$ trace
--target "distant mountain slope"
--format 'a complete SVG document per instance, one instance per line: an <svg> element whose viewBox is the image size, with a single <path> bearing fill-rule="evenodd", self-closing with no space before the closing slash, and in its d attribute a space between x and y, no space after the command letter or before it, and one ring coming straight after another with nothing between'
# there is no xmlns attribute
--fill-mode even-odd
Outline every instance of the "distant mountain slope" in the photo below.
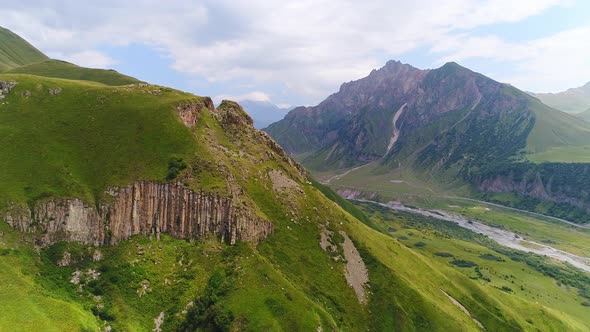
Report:
<svg viewBox="0 0 590 332"><path fill-rule="evenodd" d="M254 126L259 129L264 128L277 121L282 120L289 110L287 109L281 108L274 104L270 102L266 101L261 101L245 100L240 102L241 105L244 109L252 118L254 122Z"/></svg>
<svg viewBox="0 0 590 332"><path fill-rule="evenodd" d="M134 78L121 74L113 70L94 69L81 67L64 61L50 59L45 55L19 36L4 28L0 27L0 72L20 74L28 74L47 77L68 79L73 80L84 80L97 82L112 86L132 84L142 82Z"/></svg>
<svg viewBox="0 0 590 332"><path fill-rule="evenodd" d="M590 145L590 124L585 122L581 122L577 116L559 111L557 111L535 100L531 100L530 105L531 110L535 113L535 125L527 140L527 150L531 153L543 152L548 150L562 147L581 146Z"/></svg>
<svg viewBox="0 0 590 332"><path fill-rule="evenodd" d="M458 129L480 128L461 146L481 144L479 130L491 130L487 147L502 146L502 155L515 155L518 149L532 154L563 146L580 146L590 142L590 126L569 115L550 108L517 89L497 82L453 63L434 70L422 70L397 62L389 61L386 66L357 81L343 84L339 92L330 96L316 107L299 107L290 112L285 119L270 126L267 130L274 137L291 153L297 154L306 153L313 155L305 160L320 168L344 168L379 159L388 154L396 155L405 149L415 155L420 152L415 150L432 143L436 135L449 134ZM396 144L390 146L394 131L394 119L400 132ZM495 158L501 159L496 152L479 150L478 154L486 153ZM505 146L513 146L509 152ZM460 150L451 150L456 155Z"/></svg>
<svg viewBox="0 0 590 332"><path fill-rule="evenodd" d="M22 38L7 29L0 27L0 72L12 68L47 60L49 58L46 56Z"/></svg>
<svg viewBox="0 0 590 332"><path fill-rule="evenodd" d="M585 120L588 122L590 122L590 107L589 109L583 112L576 115L576 116Z"/></svg>
<svg viewBox="0 0 590 332"><path fill-rule="evenodd" d="M81 67L64 61L56 60L47 60L10 69L4 72L9 73L28 74L47 77L68 79L75 80L84 80L97 82L112 86L132 84L142 82L134 78L121 74L113 70L94 69Z"/></svg>
<svg viewBox="0 0 590 332"><path fill-rule="evenodd" d="M590 143L590 124L580 121L572 116L544 105L537 99L511 86L500 83L453 63L448 63L438 69L422 70L390 60L384 67L357 81L343 84L340 90L315 107L301 107L293 110L282 120L268 127L268 131L289 153L301 155L304 165L319 171L334 171L373 162L378 163L381 173L390 172L400 166L411 169L425 179L430 179L456 187L468 183L475 192L518 192L525 197L534 196L538 201L551 200L557 204L574 204L578 209L575 214L563 207L555 208L551 212L583 221L590 217L579 217L590 211L590 199L583 192L581 183L590 184L590 180L583 177L575 180L578 171L565 164L561 170L562 182L554 182L549 171L525 161L541 153L552 152L543 156L543 161L583 161L571 148L581 149ZM496 180L501 172L512 172L521 184L506 179ZM535 174L545 174L544 178L535 184ZM495 187L491 179L504 183ZM507 165L521 165L516 169ZM530 206L541 204L526 203Z"/></svg>
<svg viewBox="0 0 590 332"><path fill-rule="evenodd" d="M544 103L554 108L570 113L580 113L590 108L590 81L583 86L576 88L572 88L562 92L556 93L539 93L534 95Z"/></svg>

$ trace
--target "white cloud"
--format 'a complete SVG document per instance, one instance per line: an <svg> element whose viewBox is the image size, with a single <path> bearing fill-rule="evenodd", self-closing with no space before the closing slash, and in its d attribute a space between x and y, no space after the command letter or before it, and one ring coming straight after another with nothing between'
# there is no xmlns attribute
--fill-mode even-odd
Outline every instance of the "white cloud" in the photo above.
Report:
<svg viewBox="0 0 590 332"><path fill-rule="evenodd" d="M81 66L93 68L108 68L112 66L118 62L107 55L97 51L89 50L91 51L84 51L76 53L68 54L56 53L52 53L48 54L51 58L56 58L70 62Z"/></svg>
<svg viewBox="0 0 590 332"><path fill-rule="evenodd" d="M517 22L559 4L567 4L568 0L447 0L443 2L436 0L395 1L381 0L367 2L334 0L309 0L287 1L255 0L247 1L225 0L210 0L192 1L170 0L117 1L113 0L93 1L23 0L4 4L0 10L2 24L20 34L49 54L58 54L67 59L81 59L100 67L111 65L113 60L97 52L104 45L122 45L137 43L150 45L171 59L175 70L214 82L247 82L255 85L270 84L283 87L303 97L306 102L321 100L342 82L365 76L371 69L381 66L384 58L392 59L419 47L433 47L433 51L442 52L460 58L479 56L499 57L499 53L487 50L488 54L474 55L477 50L493 48L520 47L520 45L511 45L496 37L475 37L470 35L471 29L481 26L509 22ZM522 47L512 59L504 61L521 61L525 51Z"/></svg>
<svg viewBox="0 0 590 332"><path fill-rule="evenodd" d="M563 31L550 36L519 43L512 43L504 41L496 36L478 37L461 36L442 41L431 50L435 52L453 51L438 62L455 61L476 58L483 58L506 65L511 65L511 74L498 76L501 81L508 82L518 87L524 87L528 90L543 92L550 85L554 91L566 90L568 88L584 85L590 78L590 49L588 45L590 33L590 25L587 26Z"/></svg>
<svg viewBox="0 0 590 332"><path fill-rule="evenodd" d="M259 91L254 91L249 93L238 95L220 95L213 97L214 102L217 103L221 102L223 100L230 100L234 101L239 102L246 100L257 101L268 102L272 101L269 95L263 92Z"/></svg>
<svg viewBox="0 0 590 332"><path fill-rule="evenodd" d="M282 109L288 109L292 107L292 105L284 103L280 103L276 105L278 107Z"/></svg>

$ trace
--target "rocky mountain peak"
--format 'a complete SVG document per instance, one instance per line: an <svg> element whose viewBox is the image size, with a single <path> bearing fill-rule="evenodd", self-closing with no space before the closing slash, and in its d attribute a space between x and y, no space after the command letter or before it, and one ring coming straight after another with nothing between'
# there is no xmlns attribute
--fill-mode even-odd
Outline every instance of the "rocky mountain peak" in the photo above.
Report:
<svg viewBox="0 0 590 332"><path fill-rule="evenodd" d="M223 100L219 106L216 110L216 114L220 117L221 122L224 127L230 127L237 126L242 127L246 126L253 127L254 123L252 119L243 109L239 104L233 101Z"/></svg>

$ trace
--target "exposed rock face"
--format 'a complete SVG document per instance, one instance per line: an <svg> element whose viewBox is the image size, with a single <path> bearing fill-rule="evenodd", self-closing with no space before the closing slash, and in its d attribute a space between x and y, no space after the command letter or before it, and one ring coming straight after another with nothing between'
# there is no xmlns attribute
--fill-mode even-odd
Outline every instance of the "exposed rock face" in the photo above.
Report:
<svg viewBox="0 0 590 332"><path fill-rule="evenodd" d="M565 203L583 209L590 214L590 205L589 194L587 190L583 189L573 193L576 189L564 181L562 185L556 185L554 179L543 179L542 175L538 173L532 179L522 178L512 175L504 176L500 175L483 180L479 183L478 188L481 192L498 193L512 192L532 197L541 200L545 200L560 203ZM579 176L581 181L582 177L580 173L573 173Z"/></svg>
<svg viewBox="0 0 590 332"><path fill-rule="evenodd" d="M232 199L200 192L194 192L177 183L160 184L149 182L140 182L128 187L108 190L112 199L110 203L102 205L98 208L87 206L80 199L56 199L38 203L32 211L11 209L5 219L14 227L24 232L38 232L42 234L42 243L47 244L62 240L82 242L97 245L112 244L136 234L147 235L165 233L177 238L188 239L197 239L207 235L214 235L231 244L239 240L257 242L270 234L273 228L271 223L255 215L247 208L234 206Z"/></svg>
<svg viewBox="0 0 590 332"><path fill-rule="evenodd" d="M220 123L225 129L242 128L246 126L253 127L253 121L251 117L243 110L241 106L233 101L223 100L217 109L215 114L220 118Z"/></svg>
<svg viewBox="0 0 590 332"><path fill-rule="evenodd" d="M214 105L212 100L208 97L204 99L204 104L198 103L193 103L182 105L177 106L177 112L179 116L183 122L187 127L192 127L197 124L203 107L207 108L211 111L214 111Z"/></svg>

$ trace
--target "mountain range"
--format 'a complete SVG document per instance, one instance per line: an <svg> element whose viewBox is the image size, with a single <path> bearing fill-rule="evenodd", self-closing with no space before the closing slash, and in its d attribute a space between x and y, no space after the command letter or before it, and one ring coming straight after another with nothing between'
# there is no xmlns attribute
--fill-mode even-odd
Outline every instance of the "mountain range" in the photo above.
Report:
<svg viewBox="0 0 590 332"><path fill-rule="evenodd" d="M49 58L9 30L0 29L0 247L0 331L334 331L339 330L362 331L521 331L534 329L584 331L590 327L587 318L590 295L590 279L583 271L561 261L508 248L454 223L416 214L392 212L382 206L353 204L317 181L267 134L254 128L252 118L235 102L223 101L216 108L211 99L152 84L109 70L85 68ZM405 72L415 80L400 85L398 93L408 97L396 105L398 117L377 116L368 122L360 118L354 105L366 99L385 111L393 95L374 102L375 96L357 95L355 82L344 86L351 99L333 97L332 105L346 108L326 118L310 108L289 113L288 121L307 111L323 122L310 127L305 147L311 149L319 142L337 144L334 120L357 132L358 145L346 143L351 153L337 148L323 157L333 165L351 165L383 159L386 166L404 154L398 142L406 141L407 130L422 131L425 123L450 116L465 118L462 122L480 124L480 116L515 123L521 136L532 126L532 115L521 110L501 112L501 117L480 110L481 105L526 105L535 99L509 99L520 93L452 64L435 74L392 62L387 70L375 71L385 90L388 70ZM479 92L483 97L457 96L445 102L424 95L416 98L422 91L450 92L458 85ZM555 230L554 240L572 236L572 243L585 242L588 234L547 224ZM361 147L381 125L390 130L372 149ZM501 98L487 97L489 91L504 91ZM447 153L445 140L434 146ZM560 147L551 136L544 144ZM465 108L459 116L452 114L455 107ZM328 136L321 134L321 128L332 128ZM438 106L432 115L427 105ZM428 166L431 161L415 158ZM319 158L310 152L310 161ZM298 146L285 144L291 150Z"/></svg>
<svg viewBox="0 0 590 332"><path fill-rule="evenodd" d="M295 108L282 120L265 129L291 154L302 161L304 165L319 173L345 171L349 178L356 173L349 173L362 165L371 170L358 177L358 183L366 183L370 177L378 177L385 173L397 173L404 169L447 190L566 218L576 222L590 222L590 199L586 189L590 182L590 154L584 153L590 145L590 124L571 115L545 105L538 99L509 85L500 83L454 63L448 63L438 69L422 70L392 60L382 68L359 80L343 84L338 91L316 106Z"/></svg>
<svg viewBox="0 0 590 332"><path fill-rule="evenodd" d="M275 122L282 120L289 110L285 108L281 108L274 104L268 101L243 100L239 103L244 109L252 118L254 122L254 126L259 129L264 128Z"/></svg>
<svg viewBox="0 0 590 332"><path fill-rule="evenodd" d="M587 114L590 110L590 81L583 86L576 88L571 88L565 91L557 93L543 93L531 94L539 98L544 103L554 108L573 114L579 114L583 112Z"/></svg>

